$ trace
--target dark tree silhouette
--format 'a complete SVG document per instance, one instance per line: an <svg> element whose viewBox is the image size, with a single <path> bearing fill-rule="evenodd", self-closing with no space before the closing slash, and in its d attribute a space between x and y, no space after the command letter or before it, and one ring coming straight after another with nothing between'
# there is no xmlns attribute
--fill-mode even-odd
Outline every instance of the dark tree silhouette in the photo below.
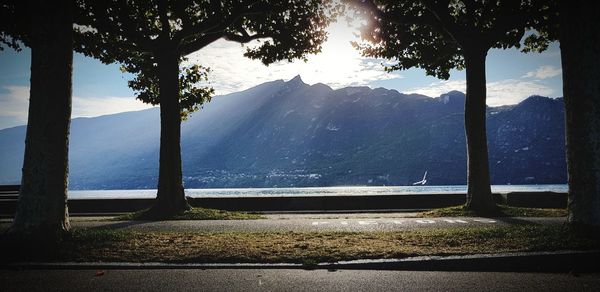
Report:
<svg viewBox="0 0 600 292"><path fill-rule="evenodd" d="M31 78L28 119L21 186L15 218L9 232L21 237L55 238L70 229L67 207L68 141L71 110L71 96L73 1L6 1L1 4L0 21L0 43L19 50L19 41L31 48Z"/></svg>
<svg viewBox="0 0 600 292"><path fill-rule="evenodd" d="M600 227L600 30L600 4L593 2L576 2L562 0L560 7L560 41L563 75L563 90L565 105L566 125L567 163L568 172L569 194L568 206L570 223Z"/></svg>
<svg viewBox="0 0 600 292"><path fill-rule="evenodd" d="M597 28L600 24L600 5L592 2L583 3L570 1L554 0L548 2L548 9L544 10L538 18L538 22L536 26L537 33L531 36L527 46L528 51L537 51L546 47L550 41L560 41L566 122L566 148L569 194L568 198L569 222L575 225L591 226L600 227L600 142L600 51L600 33Z"/></svg>
<svg viewBox="0 0 600 292"><path fill-rule="evenodd" d="M194 97L188 99L182 94L180 80L188 77L180 76L180 61L182 57L197 51L222 38L241 43L247 43L253 40L268 38L257 47L248 49L245 55L250 58L259 59L268 64L280 60L290 60L320 51L320 45L326 38L325 29L329 20L326 14L327 0L284 0L280 1L258 0L203 1L197 0L182 0L176 1L160 0L152 1L148 0L130 1L113 0L90 3L83 8L88 12L89 20L96 29L81 28L82 44L78 49L105 62L119 62L124 64L124 69L143 74L131 83L135 89L151 94L137 96L145 101L160 104L161 124L160 159L157 200L150 213L154 217L166 217L190 208L185 198L182 180L180 141L180 127L183 102L183 114L209 98L210 92L200 89ZM192 75L203 76L201 70L195 70ZM105 23L102 19L111 20Z"/></svg>
<svg viewBox="0 0 600 292"><path fill-rule="evenodd" d="M369 24L362 32L363 41L354 45L366 56L390 59L396 62L385 69L390 70L401 70L414 67L424 69L428 75L432 75L442 79L448 79L450 69L466 69L465 131L466 135L468 164L466 208L482 213L494 213L497 207L491 194L486 129L486 83L485 64L487 53L491 48L505 48L518 47L526 29L531 27L533 21L529 15L537 10L542 4L535 1L516 0L512 1L481 1L473 0L453 1L447 0L397 1L349 0L356 11L365 16Z"/></svg>
<svg viewBox="0 0 600 292"><path fill-rule="evenodd" d="M536 32L526 39L525 52L545 50L550 42L558 40L560 42L566 127L566 149L569 191L568 200L569 220L571 224L598 228L600 224L600 73L600 33L597 29L600 25L600 4L593 2L581 2L561 0L550 0L541 12L535 15L536 22L534 27Z"/></svg>

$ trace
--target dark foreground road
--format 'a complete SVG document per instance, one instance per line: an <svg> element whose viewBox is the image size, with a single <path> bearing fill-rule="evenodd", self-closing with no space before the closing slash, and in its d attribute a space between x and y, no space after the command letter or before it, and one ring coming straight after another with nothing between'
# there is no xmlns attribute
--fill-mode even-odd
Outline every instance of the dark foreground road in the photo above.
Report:
<svg viewBox="0 0 600 292"><path fill-rule="evenodd" d="M202 270L196 269L176 269L174 270L108 270L100 272L101 276L97 276L98 270L44 270L0 271L0 291L7 291L520 291L598 291L600 287L600 274L585 274L581 275L526 273L446 272L377 271L359 270L329 271L325 270L245 269L230 270L226 269Z"/></svg>

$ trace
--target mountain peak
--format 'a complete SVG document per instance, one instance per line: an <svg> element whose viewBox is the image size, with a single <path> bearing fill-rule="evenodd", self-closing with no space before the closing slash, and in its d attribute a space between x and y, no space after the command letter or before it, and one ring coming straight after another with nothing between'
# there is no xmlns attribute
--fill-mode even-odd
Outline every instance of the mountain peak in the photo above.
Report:
<svg viewBox="0 0 600 292"><path fill-rule="evenodd" d="M453 90L446 93L446 95L464 96L463 97L466 95L462 92L457 90Z"/></svg>
<svg viewBox="0 0 600 292"><path fill-rule="evenodd" d="M548 97L537 95L532 95L528 97L522 102L544 102L550 100L550 98Z"/></svg>
<svg viewBox="0 0 600 292"><path fill-rule="evenodd" d="M286 83L291 84L305 84L302 79L300 75L297 75L293 78L291 79Z"/></svg>
<svg viewBox="0 0 600 292"><path fill-rule="evenodd" d="M551 98L538 95L532 95L527 98L519 103L517 106L524 107L536 107L541 106L545 104L551 104L553 100Z"/></svg>
<svg viewBox="0 0 600 292"><path fill-rule="evenodd" d="M441 95L437 98L440 101L445 104L450 104L448 103L456 104L460 104L460 105L464 104L465 98L465 94L459 91L454 90Z"/></svg>

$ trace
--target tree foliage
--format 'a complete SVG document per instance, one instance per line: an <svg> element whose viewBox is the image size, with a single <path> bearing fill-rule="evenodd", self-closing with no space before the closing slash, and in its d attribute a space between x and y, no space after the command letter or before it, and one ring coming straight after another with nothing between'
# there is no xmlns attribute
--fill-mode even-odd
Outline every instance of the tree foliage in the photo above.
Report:
<svg viewBox="0 0 600 292"><path fill-rule="evenodd" d="M415 67L424 69L427 74L447 80L451 69L464 69L465 64L464 60L465 50L475 47L484 49L495 48L520 48L522 39L527 29L534 27L540 21L532 15L538 15L548 7L548 1L536 0L515 0L511 1L501 0L492 1L462 0L380 1L350 1L353 5L363 8L354 11L367 19L368 24L361 34L364 41L354 44L365 56L391 59L393 64L386 66L387 70L402 70ZM543 49L543 44L535 39L540 34L534 34L526 39L527 48Z"/></svg>
<svg viewBox="0 0 600 292"><path fill-rule="evenodd" d="M248 47L245 56L254 59L260 59L263 63L268 64L281 60L291 60L297 58L304 58L307 54L320 52L320 44L326 40L325 28L329 22L327 10L331 6L319 0L251 1L222 1L188 0L169 1L165 0L135 0L87 1L79 0L78 5L84 16L79 20L77 50L97 58L106 63L120 62L125 70L138 76L128 84L138 92L138 98L145 102L153 104L159 103L157 75L156 77L157 56L166 50L175 50L179 56L183 57L200 49L221 38L244 44L259 39L264 39L259 45ZM210 88L194 85L199 81L207 81L209 69L200 65L183 68L180 78L181 87L180 100L184 117L209 99L214 91Z"/></svg>
<svg viewBox="0 0 600 292"><path fill-rule="evenodd" d="M214 93L214 89L208 86L202 86L198 84L208 82L210 68L195 64L181 68L179 76L180 100L180 111L182 119L186 119L192 112L196 111L205 103L210 102L211 98ZM122 65L121 71L136 74L133 79L128 81L128 86L134 90L138 99L145 103L156 105L160 105L159 84L159 80L157 75L158 69L157 63L152 61L152 58L147 57L131 63ZM186 61L182 57L182 61Z"/></svg>
<svg viewBox="0 0 600 292"><path fill-rule="evenodd" d="M560 23L559 14L559 0L548 0L542 5L540 5L539 10L534 14L532 14L532 28L533 30L531 34L525 38L522 51L526 53L533 52L537 52L539 53L545 51L550 43L559 39L559 27Z"/></svg>
<svg viewBox="0 0 600 292"><path fill-rule="evenodd" d="M30 23L30 14L24 1L12 0L8 0L0 2L0 51L2 51L6 48L10 48L20 52L22 43L28 45L28 38Z"/></svg>

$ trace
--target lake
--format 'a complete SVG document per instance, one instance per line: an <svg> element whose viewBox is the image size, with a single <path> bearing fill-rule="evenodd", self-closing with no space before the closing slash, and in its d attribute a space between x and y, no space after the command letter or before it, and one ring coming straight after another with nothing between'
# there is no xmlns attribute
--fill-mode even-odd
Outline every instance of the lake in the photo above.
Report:
<svg viewBox="0 0 600 292"><path fill-rule="evenodd" d="M326 187L282 188L232 188L210 189L185 189L186 196L197 198L222 197L282 197L305 196L343 196L378 195L395 195L437 193L466 193L467 189L467 185L454 185L452 186L350 186ZM103 199L126 198L154 198L156 195L156 189L146 189L142 190L69 190L69 199ZM565 193L569 190L567 184L546 184L544 185L492 185L492 192L497 193L522 192L539 192L548 191Z"/></svg>

